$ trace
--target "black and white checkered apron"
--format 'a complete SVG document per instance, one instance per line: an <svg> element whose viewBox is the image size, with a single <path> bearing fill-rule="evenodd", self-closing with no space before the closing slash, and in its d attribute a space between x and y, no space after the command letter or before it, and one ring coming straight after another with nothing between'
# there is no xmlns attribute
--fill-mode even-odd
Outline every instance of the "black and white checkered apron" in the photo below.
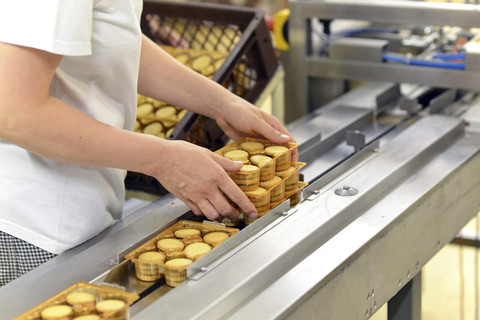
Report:
<svg viewBox="0 0 480 320"><path fill-rule="evenodd" d="M46 251L27 242L0 231L0 287L17 278L56 256L56 255Z"/></svg>

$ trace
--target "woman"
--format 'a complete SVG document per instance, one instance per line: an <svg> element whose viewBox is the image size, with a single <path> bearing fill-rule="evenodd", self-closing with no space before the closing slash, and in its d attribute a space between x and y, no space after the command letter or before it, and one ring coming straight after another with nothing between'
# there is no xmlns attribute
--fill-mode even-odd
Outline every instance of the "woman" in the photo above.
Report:
<svg viewBox="0 0 480 320"><path fill-rule="evenodd" d="M142 0L109 0L55 1L17 0L1 2L0 10L0 177L0 285L5 284L58 254L89 239L105 229L121 217L124 199L124 180L126 169L153 176L167 189L187 204L194 213L212 220L222 217L235 218L239 213L228 203L227 196L252 218L256 216L255 207L225 172L238 170L243 164L220 157L208 150L183 141L171 141L133 132L137 92L213 118L230 137L261 136L278 143L294 140L278 120L231 93L216 83L184 67L142 34L139 25Z"/></svg>

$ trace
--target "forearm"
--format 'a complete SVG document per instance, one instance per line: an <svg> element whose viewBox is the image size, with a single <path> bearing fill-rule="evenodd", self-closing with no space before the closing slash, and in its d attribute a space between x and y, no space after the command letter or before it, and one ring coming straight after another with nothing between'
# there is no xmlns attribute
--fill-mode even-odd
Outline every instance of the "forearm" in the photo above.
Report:
<svg viewBox="0 0 480 320"><path fill-rule="evenodd" d="M215 119L218 108L238 98L220 85L204 76L197 73L181 64L168 54L162 50L159 46L144 36L142 46L142 50L138 88L139 92L147 96L161 100L197 113L203 114Z"/></svg>
<svg viewBox="0 0 480 320"><path fill-rule="evenodd" d="M55 98L49 97L36 108L28 108L29 112L22 112L22 108L13 114L8 115L9 121L8 127L3 126L0 135L2 139L15 144L45 158L59 162L83 166L112 167L141 172L147 174L158 173L158 169L151 159L157 159L158 163L162 162L162 157L168 154L169 147L164 145L166 141L147 135L143 135L109 126L94 119L84 114L73 107Z"/></svg>

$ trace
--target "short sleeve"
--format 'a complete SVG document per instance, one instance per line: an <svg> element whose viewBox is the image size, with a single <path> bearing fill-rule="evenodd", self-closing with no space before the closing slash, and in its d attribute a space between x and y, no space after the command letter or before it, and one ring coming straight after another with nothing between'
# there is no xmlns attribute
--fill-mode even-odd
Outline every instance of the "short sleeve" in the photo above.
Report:
<svg viewBox="0 0 480 320"><path fill-rule="evenodd" d="M78 56L83 55L90 55L92 51L91 46L92 30L93 0L17 0L3 1L0 1L0 41L8 43L30 47L47 51L57 54Z"/></svg>

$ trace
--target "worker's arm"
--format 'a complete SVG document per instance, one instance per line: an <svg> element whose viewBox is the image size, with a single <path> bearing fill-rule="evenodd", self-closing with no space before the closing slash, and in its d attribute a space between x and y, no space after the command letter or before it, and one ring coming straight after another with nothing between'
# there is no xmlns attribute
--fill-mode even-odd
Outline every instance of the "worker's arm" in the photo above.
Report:
<svg viewBox="0 0 480 320"><path fill-rule="evenodd" d="M170 141L109 126L86 115L60 100L49 95L49 86L62 57L44 51L0 42L0 111L0 139L16 144L36 154L52 160L76 165L120 168L154 176L169 190L182 200L197 214L203 213L210 219L216 219L221 216L236 217L238 213L225 198L223 193L237 203L241 210L254 216L256 212L255 207L228 176L225 170L230 171L238 170L242 165L219 156L205 149L183 141Z"/></svg>
<svg viewBox="0 0 480 320"><path fill-rule="evenodd" d="M139 83L139 92L147 96L171 103L197 113L205 115L215 120L228 136L234 139L246 136L262 137L277 143L284 143L290 141L294 141L290 134L277 118L268 114L232 93L217 83L187 68L165 52L157 45L145 36L143 36ZM292 160L299 160L296 151Z"/></svg>

